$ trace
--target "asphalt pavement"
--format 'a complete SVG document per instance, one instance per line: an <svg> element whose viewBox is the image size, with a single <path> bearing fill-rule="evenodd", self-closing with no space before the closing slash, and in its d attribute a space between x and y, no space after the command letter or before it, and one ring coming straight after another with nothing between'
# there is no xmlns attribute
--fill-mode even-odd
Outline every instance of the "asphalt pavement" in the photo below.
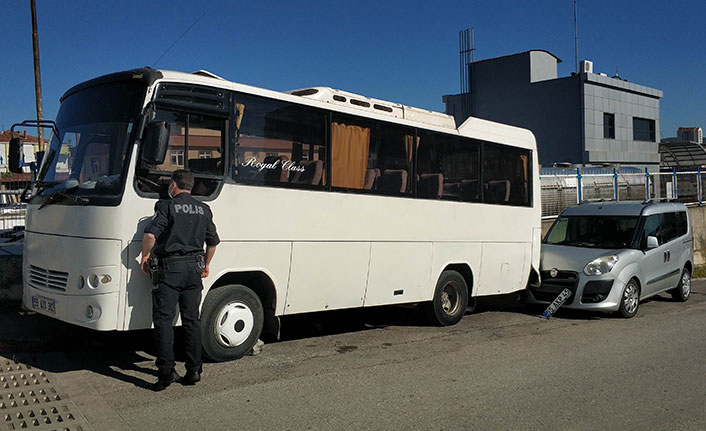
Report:
<svg viewBox="0 0 706 431"><path fill-rule="evenodd" d="M156 377L151 330L126 333L89 331L16 309L16 305L0 305L0 404L0 429L21 429L23 419L29 429L157 430L168 429L328 430L333 429L377 430L502 429L556 430L633 429L706 430L706 281L696 280L688 303L676 303L665 294L641 304L637 317L628 320L608 315L561 310L549 320L540 317L541 311L517 305L513 295L479 299L478 309L451 328L428 327L414 307L394 307L323 313L283 319L282 341L267 342L262 354L227 363L206 363L202 382L191 388L176 384L157 394L148 389Z"/></svg>

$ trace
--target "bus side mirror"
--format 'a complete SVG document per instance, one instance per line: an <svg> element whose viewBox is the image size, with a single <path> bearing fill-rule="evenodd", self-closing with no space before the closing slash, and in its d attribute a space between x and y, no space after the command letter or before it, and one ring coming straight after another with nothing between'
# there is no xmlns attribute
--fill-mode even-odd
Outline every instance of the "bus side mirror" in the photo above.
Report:
<svg viewBox="0 0 706 431"><path fill-rule="evenodd" d="M154 121L147 124L143 141L142 155L142 159L145 163L153 165L160 165L164 162L168 148L169 138L169 124L165 121Z"/></svg>
<svg viewBox="0 0 706 431"><path fill-rule="evenodd" d="M10 140L9 145L8 164L8 168L10 172L17 173L22 173L23 171L22 167L23 163L22 158L22 151L23 143L22 139L18 137L15 137Z"/></svg>
<svg viewBox="0 0 706 431"><path fill-rule="evenodd" d="M649 250L659 247L659 243L657 238L654 236L648 236L646 240L646 249Z"/></svg>

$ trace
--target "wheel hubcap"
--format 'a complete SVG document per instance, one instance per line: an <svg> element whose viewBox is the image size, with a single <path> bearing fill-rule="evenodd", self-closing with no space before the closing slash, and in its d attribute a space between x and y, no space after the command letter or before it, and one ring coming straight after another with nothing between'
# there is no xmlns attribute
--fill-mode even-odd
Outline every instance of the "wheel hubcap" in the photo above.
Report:
<svg viewBox="0 0 706 431"><path fill-rule="evenodd" d="M683 297L688 297L690 294L690 276L688 272L684 272L682 276L682 284L681 288Z"/></svg>
<svg viewBox="0 0 706 431"><path fill-rule="evenodd" d="M638 302L638 294L637 287L631 283L627 285L624 293L623 300L625 306L625 310L630 314L634 313L637 308Z"/></svg>
<svg viewBox="0 0 706 431"><path fill-rule="evenodd" d="M460 291L460 287L455 283L449 283L445 285L443 290L441 294L441 306L443 310L446 314L451 315L455 314L459 306Z"/></svg>
<svg viewBox="0 0 706 431"><path fill-rule="evenodd" d="M250 308L245 304L238 302L234 302L228 304L221 309L215 321L214 330L216 338L221 345L225 347L235 347L240 345L246 341L250 335L254 324L254 316Z"/></svg>

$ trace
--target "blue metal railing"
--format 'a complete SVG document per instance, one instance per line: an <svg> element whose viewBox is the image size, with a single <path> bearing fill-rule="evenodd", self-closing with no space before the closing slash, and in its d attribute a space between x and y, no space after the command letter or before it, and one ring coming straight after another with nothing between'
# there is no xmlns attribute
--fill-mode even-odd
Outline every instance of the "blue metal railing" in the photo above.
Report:
<svg viewBox="0 0 706 431"><path fill-rule="evenodd" d="M540 173L542 196L542 217L554 217L566 208L586 200L602 199L609 200L646 200L656 198L667 198L688 204L702 205L703 201L702 173L700 168L686 172L680 172L675 169L666 172L643 170L636 168L613 168L609 169L597 168L541 168Z"/></svg>

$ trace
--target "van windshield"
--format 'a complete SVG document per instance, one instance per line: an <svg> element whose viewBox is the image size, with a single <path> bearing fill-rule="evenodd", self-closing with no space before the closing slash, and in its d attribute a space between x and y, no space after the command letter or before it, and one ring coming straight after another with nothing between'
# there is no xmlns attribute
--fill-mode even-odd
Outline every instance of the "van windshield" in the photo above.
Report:
<svg viewBox="0 0 706 431"><path fill-rule="evenodd" d="M630 248L632 245L639 216L565 216L558 218L546 236L544 243L549 244L591 248L612 249Z"/></svg>

